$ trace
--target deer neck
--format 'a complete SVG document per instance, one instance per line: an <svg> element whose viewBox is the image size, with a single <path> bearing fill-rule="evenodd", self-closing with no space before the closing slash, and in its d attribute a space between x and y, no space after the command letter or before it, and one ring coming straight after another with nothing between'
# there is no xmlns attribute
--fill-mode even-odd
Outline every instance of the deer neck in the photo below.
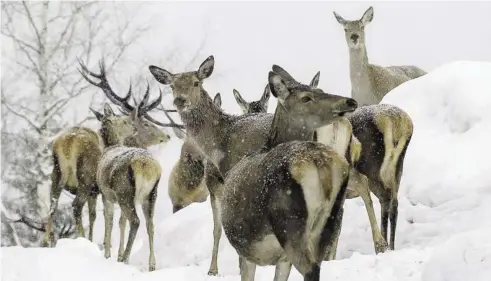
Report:
<svg viewBox="0 0 491 281"><path fill-rule="evenodd" d="M134 135L129 137L128 137L124 139L123 144L126 146L130 147L143 148L140 144L140 143L136 136Z"/></svg>
<svg viewBox="0 0 491 281"><path fill-rule="evenodd" d="M113 146L118 145L122 143L119 138L119 137L115 131L104 127L103 125L99 131L99 134L101 138L103 143L103 147L106 148Z"/></svg>
<svg viewBox="0 0 491 281"><path fill-rule="evenodd" d="M371 103L371 87L368 56L367 55L366 45L362 44L359 48L349 48L350 62L350 77L352 89L352 98L358 101L359 104L363 104Z"/></svg>
<svg viewBox="0 0 491 281"><path fill-rule="evenodd" d="M216 107L206 91L202 90L199 103L192 109L185 111L180 111L179 113L184 126L185 126L187 133L193 143L207 154L209 153L208 148L214 144L220 143L219 138L225 137L222 133L224 126L226 128L229 116Z"/></svg>
<svg viewBox="0 0 491 281"><path fill-rule="evenodd" d="M275 113L266 146L267 149L270 149L278 145L286 142L298 140L301 141L308 141L313 139L313 130L309 129L309 127L304 120L297 120L290 117L284 107L280 104L278 104Z"/></svg>

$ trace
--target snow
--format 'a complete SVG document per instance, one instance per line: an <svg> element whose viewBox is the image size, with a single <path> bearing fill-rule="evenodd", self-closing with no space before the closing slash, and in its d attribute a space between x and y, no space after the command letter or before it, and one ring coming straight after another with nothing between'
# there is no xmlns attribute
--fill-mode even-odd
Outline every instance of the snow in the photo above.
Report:
<svg viewBox="0 0 491 281"><path fill-rule="evenodd" d="M418 280L429 281L488 280L491 275L491 219L491 175L488 162L491 152L484 145L491 143L491 72L491 62L456 61L439 67L427 75L400 85L385 97L383 102L399 106L410 115L414 123L414 134L407 152L399 197L399 216L395 251L375 256L368 219L362 200L358 198L346 201L342 232L338 247L337 260L323 263L320 277L325 280L406 281ZM202 203L195 203L174 214L167 193L168 176L179 154L181 140L173 138L166 146L150 148L151 153L159 159L163 169L155 215L155 249L157 268L155 272L148 273L148 242L145 224L141 223L128 265L116 262L119 233L117 220L120 211L115 211L111 259L106 260L102 253L103 225L102 205L99 201L94 244L83 238L60 240L56 248L2 248L2 281L24 281L65 280L69 272L71 280L235 280L240 280L237 255L223 234L221 241L218 261L219 277L207 276L211 256L213 223L209 199ZM274 267L257 267L256 280L273 280ZM302 280L301 275L293 268L289 280ZM372 196L379 223L380 206L376 197Z"/></svg>

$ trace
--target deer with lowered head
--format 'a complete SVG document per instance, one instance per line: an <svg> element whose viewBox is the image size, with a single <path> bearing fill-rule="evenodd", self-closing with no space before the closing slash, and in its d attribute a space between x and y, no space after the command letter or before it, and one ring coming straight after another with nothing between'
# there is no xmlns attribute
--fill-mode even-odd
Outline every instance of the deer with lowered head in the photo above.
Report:
<svg viewBox="0 0 491 281"><path fill-rule="evenodd" d="M219 211L219 201L216 193L220 188L229 170L245 156L262 148L263 144L268 140L273 119L273 114L260 113L237 116L227 114L215 106L203 86L203 81L212 74L214 67L214 57L210 55L200 66L197 71L184 72L175 74L156 66L150 66L149 69L158 82L171 87L176 108L186 129L188 138L195 144L206 157L205 174L205 182L210 194L214 225L213 235L214 241L209 275L216 275L218 271L217 263L218 247L222 230ZM350 107L356 107L356 103L353 99L336 96L336 101L332 101L332 115L340 117L347 111L337 108ZM312 137L313 132L303 131L294 133L300 138ZM281 121L290 122L296 121L287 119Z"/></svg>
<svg viewBox="0 0 491 281"><path fill-rule="evenodd" d="M334 148L340 155L344 155L357 172L351 175L346 198L350 199L360 196L364 201L372 230L372 234L376 253L384 252L387 248L387 242L390 242L389 249L394 250L396 229L398 213L398 200L397 196L402 175L405 155L413 133L413 124L409 115L404 111L396 106L385 104L376 104L378 105L362 106L351 114L327 126L320 127L316 131L315 140ZM381 232L377 223L369 190L373 192L379 200L381 205ZM327 260L335 259L337 241L340 233L343 211L342 209L336 225L334 248ZM390 235L390 241L387 239L389 219L391 224Z"/></svg>
<svg viewBox="0 0 491 281"><path fill-rule="evenodd" d="M174 213L194 202L204 202L209 194L209 192L204 181L204 165L203 161L205 161L203 154L186 139L181 148L181 153L178 161L173 168L169 178L169 196L173 205L173 211ZM238 91L234 90L234 94L244 114L249 113L263 113L267 112L269 96L270 96L269 86L267 86L260 100L249 102L244 101ZM182 139L185 139L185 132L177 128L174 128L175 135ZM214 103L217 107L221 108L221 97L219 93L214 98Z"/></svg>
<svg viewBox="0 0 491 281"><path fill-rule="evenodd" d="M359 20L346 20L335 12L333 12L336 19L343 27L345 32L345 36L349 50L350 76L352 91L352 97L357 100L360 105L378 104L387 93L404 82L417 78L426 74L424 70L412 65L404 66L392 66L384 67L369 63L365 40L365 26L372 21L374 12L371 6Z"/></svg>
<svg viewBox="0 0 491 281"><path fill-rule="evenodd" d="M197 202L204 202L208 196L209 192L204 182L204 165L205 157L186 137L186 133L182 130L178 128L174 128L174 132L177 137L184 140L177 163L174 166L171 171L168 182L168 194L173 206L173 213L174 213L191 204ZM217 107L221 108L221 97L218 92L214 98L213 102Z"/></svg>
<svg viewBox="0 0 491 281"><path fill-rule="evenodd" d="M141 147L147 147L168 141L169 136L149 121L138 118L134 115L128 116L119 116L114 113L109 105L105 104L103 114L91 109L99 121L106 115L106 121L111 123L118 138L108 138L103 127L98 133L89 128L77 126L69 128L55 139L52 148L53 162L50 211L43 241L44 246L53 246L55 242L52 231L53 217L62 190L65 189L76 196L72 204L76 226L77 235L83 237L85 233L82 221L82 210L87 201L89 206L89 240L93 241L93 229L96 216L96 204L99 191L95 176L98 164L105 147L121 143L132 146ZM84 64L80 61L82 75L90 83L102 89L108 98L112 101L116 98L123 102L127 103L132 95L131 89L125 97L121 98L115 95L107 80L104 62L100 62L100 74L90 72ZM149 111L156 107L161 101L158 101L152 105L145 107L144 112ZM92 81L87 75L100 80L99 84Z"/></svg>

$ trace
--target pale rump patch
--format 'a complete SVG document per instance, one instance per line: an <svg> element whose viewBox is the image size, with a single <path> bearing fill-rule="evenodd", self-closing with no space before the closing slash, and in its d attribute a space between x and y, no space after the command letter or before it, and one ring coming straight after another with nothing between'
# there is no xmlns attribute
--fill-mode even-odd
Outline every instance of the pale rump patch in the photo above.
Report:
<svg viewBox="0 0 491 281"><path fill-rule="evenodd" d="M158 162L151 158L145 158L136 156L138 157L131 160L131 166L133 170L135 179L135 203L143 203L147 198L150 193L153 189L158 179L160 179L161 173L161 168Z"/></svg>
<svg viewBox="0 0 491 281"><path fill-rule="evenodd" d="M379 111L375 118L376 124L379 130L383 133L385 153L382 165L380 171L380 177L386 188L395 189L397 188L396 177L396 169L397 163L406 145L409 138L412 134L413 130L413 124L407 113L395 107L388 105L380 107L384 111Z"/></svg>
<svg viewBox="0 0 491 281"><path fill-rule="evenodd" d="M317 141L323 144L327 145L331 147L339 154L344 157L349 148L352 135L352 127L350 122L346 118L342 118L342 119L327 126L324 126L318 129L317 130Z"/></svg>
<svg viewBox="0 0 491 281"><path fill-rule="evenodd" d="M304 236L307 247L307 252L305 253L310 261L316 261L319 257L319 253L317 252L320 235L331 212L336 197L340 189L342 182L347 175L348 165L346 161L343 162L344 158L324 155L325 157L322 162L316 161L317 165L313 164L314 160L306 160L292 164L291 173L293 178L301 185L307 209L308 214ZM342 161L336 161L337 158Z"/></svg>

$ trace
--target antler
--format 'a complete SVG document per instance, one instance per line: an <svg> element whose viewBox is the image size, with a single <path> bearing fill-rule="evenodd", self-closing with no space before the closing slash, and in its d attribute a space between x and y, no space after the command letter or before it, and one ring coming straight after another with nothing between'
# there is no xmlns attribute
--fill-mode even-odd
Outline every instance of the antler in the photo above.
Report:
<svg viewBox="0 0 491 281"><path fill-rule="evenodd" d="M165 110L162 105L160 109L164 113L171 122L172 123L163 123L155 119L147 113L156 108L161 104L162 98L162 92L160 91L158 98L150 104L146 105L148 101L149 92L149 88L147 86L147 90L142 101L138 103L133 97L133 102L137 105L138 109L138 116L143 116L149 121L159 126L166 127L173 127L177 128L184 129L183 125L175 123L168 113L169 112L174 112L171 110ZM120 112L126 115L130 115L132 112L125 108L120 108Z"/></svg>
<svg viewBox="0 0 491 281"><path fill-rule="evenodd" d="M77 59L81 67L79 71L84 78L86 80L91 84L103 90L107 98L112 102L117 105L123 114L128 115L136 108L129 104L129 100L132 96L132 86L130 85L127 95L123 97L116 95L109 83L106 76L105 64L102 58L99 62L100 74L95 73L90 71L78 57ZM172 122L171 124L162 123L156 120L149 115L148 112L156 108L162 101L162 92L160 91L159 97L154 101L147 105L149 94L150 86L147 80L147 89L143 99L138 105L134 99L137 108L139 117L143 116L144 117L151 122L164 127L171 127L184 128L184 126ZM101 81L98 83L89 78L88 75ZM176 112L176 110L169 110L169 112ZM163 111L167 114L167 110Z"/></svg>
<svg viewBox="0 0 491 281"><path fill-rule="evenodd" d="M86 81L95 86L101 89L105 94L108 99L115 104L127 110L132 111L134 108L127 103L132 95L132 88L131 83L127 95L123 97L117 96L112 89L107 79L105 65L105 64L102 58L99 62L100 74L95 73L90 71L80 59L81 58L77 58L78 61L81 67L79 71ZM92 77L100 80L100 82L98 83L90 79L88 75L92 76Z"/></svg>

